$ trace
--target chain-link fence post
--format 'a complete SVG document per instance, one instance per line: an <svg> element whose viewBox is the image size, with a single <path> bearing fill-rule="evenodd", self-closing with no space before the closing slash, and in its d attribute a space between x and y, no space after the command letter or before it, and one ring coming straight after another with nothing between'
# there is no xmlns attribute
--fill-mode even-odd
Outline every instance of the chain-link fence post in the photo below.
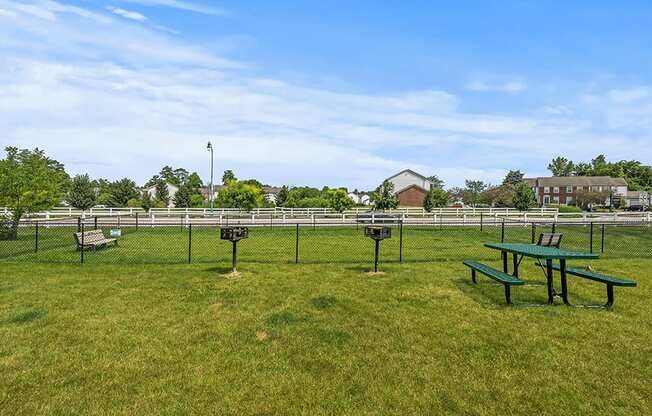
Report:
<svg viewBox="0 0 652 416"><path fill-rule="evenodd" d="M606 225L603 223L601 226L601 253L604 253L605 249L605 231Z"/></svg>
<svg viewBox="0 0 652 416"><path fill-rule="evenodd" d="M192 225L190 222L188 225L188 264L191 264L192 254Z"/></svg>
<svg viewBox="0 0 652 416"><path fill-rule="evenodd" d="M535 244L536 240L536 223L533 222L532 224L531 239L531 243L534 244Z"/></svg>
<svg viewBox="0 0 652 416"><path fill-rule="evenodd" d="M505 241L505 220L503 217L501 227L501 243L504 243Z"/></svg>
<svg viewBox="0 0 652 416"><path fill-rule="evenodd" d="M590 249L590 253L593 253L593 248L594 230L594 224L592 221L590 224L590 236L589 241Z"/></svg>
<svg viewBox="0 0 652 416"><path fill-rule="evenodd" d="M85 260L84 256L85 250L85 242L84 223L79 218L79 224L81 235L80 257L81 264L84 264Z"/></svg>
<svg viewBox="0 0 652 416"><path fill-rule="evenodd" d="M403 263L403 222L402 219L400 223L399 238L399 262L402 263Z"/></svg>
<svg viewBox="0 0 652 416"><path fill-rule="evenodd" d="M36 221L35 226L35 253L38 253L39 235L39 225L38 221Z"/></svg>
<svg viewBox="0 0 652 416"><path fill-rule="evenodd" d="M299 223L296 224L296 228L295 249L295 264L298 264L299 262L299 227L300 227Z"/></svg>

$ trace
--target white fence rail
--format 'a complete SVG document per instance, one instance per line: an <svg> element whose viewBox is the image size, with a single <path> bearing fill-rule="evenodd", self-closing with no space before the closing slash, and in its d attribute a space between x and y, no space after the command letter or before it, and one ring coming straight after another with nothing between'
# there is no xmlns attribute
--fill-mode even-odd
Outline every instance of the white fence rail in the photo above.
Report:
<svg viewBox="0 0 652 416"><path fill-rule="evenodd" d="M255 209L249 212L233 209L153 209L148 212L137 208L117 208L93 209L85 212L67 208L56 208L49 211L31 216L24 221L71 221L80 218L98 218L98 221L106 223L118 221L126 226L136 224L142 225L197 224L216 224L220 225L237 224L284 225L303 224L326 225L393 222L401 221L405 224L416 224L469 225L483 223L489 225L505 221L511 225L536 222L545 223L639 223L643 222L652 223L652 212L628 212L560 213L555 209L538 209L527 212L521 212L511 209L485 208L443 208L427 212L422 209L398 209L380 213L357 209L350 210L340 213L327 209Z"/></svg>

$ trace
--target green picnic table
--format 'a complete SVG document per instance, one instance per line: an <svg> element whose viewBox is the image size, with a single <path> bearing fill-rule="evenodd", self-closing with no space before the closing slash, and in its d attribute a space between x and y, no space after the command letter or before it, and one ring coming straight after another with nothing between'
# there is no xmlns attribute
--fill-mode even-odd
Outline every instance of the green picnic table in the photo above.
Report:
<svg viewBox="0 0 652 416"><path fill-rule="evenodd" d="M513 253L513 276L518 278L518 267L523 257L528 257L546 261L546 269L548 300L548 304L553 304L554 296L560 296L554 289L553 280L553 272L555 268L559 268L561 279L561 298L565 304L569 305L567 283L567 268L566 264L567 260L594 259L599 259L598 255L590 253L568 251L562 249L531 244L509 243L488 243L484 245L489 248L501 251L501 257L503 264L503 269L504 273L508 273L508 254ZM554 259L559 261L559 267L553 265Z"/></svg>

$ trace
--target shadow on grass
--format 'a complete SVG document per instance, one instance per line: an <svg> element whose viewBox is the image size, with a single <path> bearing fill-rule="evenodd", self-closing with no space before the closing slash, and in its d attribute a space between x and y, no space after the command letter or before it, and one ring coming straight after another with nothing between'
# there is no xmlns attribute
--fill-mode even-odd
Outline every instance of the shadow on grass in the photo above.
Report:
<svg viewBox="0 0 652 416"><path fill-rule="evenodd" d="M34 309L36 310L31 310L20 313L15 315L8 320L9 323L19 324L23 324L35 321L47 315L47 311L39 309Z"/></svg>

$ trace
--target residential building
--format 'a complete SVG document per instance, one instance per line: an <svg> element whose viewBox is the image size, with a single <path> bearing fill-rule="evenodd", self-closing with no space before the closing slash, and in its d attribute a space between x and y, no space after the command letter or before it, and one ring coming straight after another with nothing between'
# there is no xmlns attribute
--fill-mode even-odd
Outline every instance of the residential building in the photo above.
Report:
<svg viewBox="0 0 652 416"><path fill-rule="evenodd" d="M576 201L577 193L581 191L601 192L606 194L604 205L610 205L614 200L627 194L628 190L628 185L624 178L615 178L604 176L569 176L567 177L549 177L525 178L524 181L534 190L539 206L545 206L551 204L571 205Z"/></svg>
<svg viewBox="0 0 652 416"><path fill-rule="evenodd" d="M174 208L174 198L179 189L177 186L166 182L167 189L169 198L168 208ZM151 186L146 188L141 189L142 196L146 193L153 199L155 199L157 195L156 194L156 185Z"/></svg>
<svg viewBox="0 0 652 416"><path fill-rule="evenodd" d="M642 191L629 191L620 198L625 204L621 204L619 199L619 206L626 208L646 208L650 207L651 202L651 196L648 192Z"/></svg>
<svg viewBox="0 0 652 416"><path fill-rule="evenodd" d="M398 198L399 202L399 206L412 207L422 207L425 199L433 184L428 178L416 172L409 169L406 169L386 179L388 181L392 183L394 187L394 191Z"/></svg>
<svg viewBox="0 0 652 416"><path fill-rule="evenodd" d="M370 199L369 195L361 193L350 192L349 191L348 196L356 205L370 205Z"/></svg>

